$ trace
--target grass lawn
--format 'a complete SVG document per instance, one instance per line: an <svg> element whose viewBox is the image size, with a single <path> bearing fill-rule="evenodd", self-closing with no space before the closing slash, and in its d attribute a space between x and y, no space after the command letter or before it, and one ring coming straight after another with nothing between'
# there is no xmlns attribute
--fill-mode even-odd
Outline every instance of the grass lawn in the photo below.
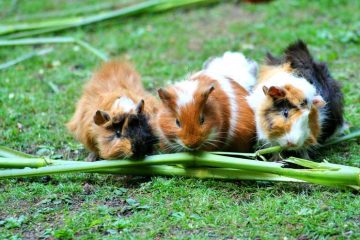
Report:
<svg viewBox="0 0 360 240"><path fill-rule="evenodd" d="M158 177L146 178L88 174L68 174L70 175L0 181L0 239L70 238L89 239L131 239L146 238L165 239L174 238L197 239L314 239L360 239L360 195L351 191L304 184L289 184L256 182L224 181ZM307 1L278 0L267 4L256 5L224 3L205 8L181 10L120 20L112 20L62 32L55 35L76 37L86 41L113 57L126 56L135 64L147 87L152 90L173 80L178 80L188 73L199 69L208 57L221 54L227 50L243 51L247 55L261 62L267 50L278 54L292 41L301 38L307 42L312 52L318 59L328 62L334 77L342 83L345 99L345 118L353 126L360 126L360 79L359 74L360 46L360 1L335 0ZM50 44L52 45L5 47L0 48L0 64L38 49L54 47L54 51L46 55L28 60L0 72L0 144L33 154L68 159L83 159L87 154L83 147L71 137L64 126L74 111L74 105L81 93L82 86L101 61L93 55L73 44ZM92 5L99 2L95 0L77 1L21 1L12 15L5 16L5 10L10 9L12 1L0 1L2 22L13 20L23 16L56 10ZM353 140L322 151L322 160L360 167L360 151L359 140Z"/></svg>

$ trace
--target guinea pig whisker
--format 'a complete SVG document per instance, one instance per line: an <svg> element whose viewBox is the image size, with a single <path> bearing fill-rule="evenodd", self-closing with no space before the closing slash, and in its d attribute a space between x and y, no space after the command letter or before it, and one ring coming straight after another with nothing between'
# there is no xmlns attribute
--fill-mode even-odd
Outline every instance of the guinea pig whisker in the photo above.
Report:
<svg viewBox="0 0 360 240"><path fill-rule="evenodd" d="M218 146L214 143L209 142L205 142L204 145L205 146L211 146L216 147Z"/></svg>
<svg viewBox="0 0 360 240"><path fill-rule="evenodd" d="M266 147L270 147L272 145L270 143L266 142L256 148L256 150L262 149Z"/></svg>

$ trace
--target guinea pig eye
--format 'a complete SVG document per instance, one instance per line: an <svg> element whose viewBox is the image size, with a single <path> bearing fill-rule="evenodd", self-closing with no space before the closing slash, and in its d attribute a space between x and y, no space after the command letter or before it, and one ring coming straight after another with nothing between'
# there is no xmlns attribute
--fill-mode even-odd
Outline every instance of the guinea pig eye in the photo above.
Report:
<svg viewBox="0 0 360 240"><path fill-rule="evenodd" d="M121 133L120 130L116 130L115 133L116 137L119 138L121 137Z"/></svg>
<svg viewBox="0 0 360 240"><path fill-rule="evenodd" d="M176 123L177 127L181 127L181 125L179 119L176 119Z"/></svg>
<svg viewBox="0 0 360 240"><path fill-rule="evenodd" d="M301 104L301 107L306 107L308 103L309 102L305 99Z"/></svg>
<svg viewBox="0 0 360 240"><path fill-rule="evenodd" d="M282 114L285 118L288 118L288 112L289 114L288 109L283 109Z"/></svg>
<svg viewBox="0 0 360 240"><path fill-rule="evenodd" d="M199 119L200 126L201 125L203 125L205 120L204 116L202 114Z"/></svg>

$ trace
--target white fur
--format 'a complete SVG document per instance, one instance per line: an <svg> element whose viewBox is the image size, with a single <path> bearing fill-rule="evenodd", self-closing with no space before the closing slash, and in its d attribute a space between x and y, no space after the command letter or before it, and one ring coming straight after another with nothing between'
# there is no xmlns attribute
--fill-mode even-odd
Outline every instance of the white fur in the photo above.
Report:
<svg viewBox="0 0 360 240"><path fill-rule="evenodd" d="M211 60L205 65L205 71L211 73L218 74L224 77L229 78L235 81L243 87L248 91L252 88L256 81L257 70L258 66L256 62L251 60L246 59L246 58L242 53L238 52L225 52L222 57L218 57Z"/></svg>
<svg viewBox="0 0 360 240"><path fill-rule="evenodd" d="M121 96L123 97L118 98L114 103L112 107L115 108L120 108L125 112L129 112L134 109L136 108L136 106L134 102L129 98L125 96Z"/></svg>
<svg viewBox="0 0 360 240"><path fill-rule="evenodd" d="M305 110L303 114L295 121L291 127L290 132L279 138L277 141L281 146L286 147L288 142L297 146L295 147L301 147L304 143L306 139L310 136L309 122L309 118L308 117L310 112L309 110Z"/></svg>
<svg viewBox="0 0 360 240"><path fill-rule="evenodd" d="M193 102L194 98L194 95L198 87L198 82L196 81L187 80L187 81L180 82L176 84L175 84L174 88L178 97L177 100L177 106L180 107L192 102Z"/></svg>

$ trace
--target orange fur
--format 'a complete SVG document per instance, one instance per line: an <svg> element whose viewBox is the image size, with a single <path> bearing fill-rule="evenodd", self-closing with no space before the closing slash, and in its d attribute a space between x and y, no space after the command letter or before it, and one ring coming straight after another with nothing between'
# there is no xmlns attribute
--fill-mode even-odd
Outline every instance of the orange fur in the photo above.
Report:
<svg viewBox="0 0 360 240"><path fill-rule="evenodd" d="M246 98L249 94L245 89L235 82L232 82L232 86L234 90L237 97L238 110L238 120L236 128L234 137L231 143L228 147L228 151L241 152L249 152L251 149L256 138L256 130L253 110L251 109L246 100Z"/></svg>
<svg viewBox="0 0 360 240"><path fill-rule="evenodd" d="M237 96L238 110L238 122L234 132L234 137L227 145L226 140L230 123L230 117L231 113L230 104L227 94L222 89L219 82L205 75L201 75L196 77L193 81L198 81L198 86L194 94L192 102L181 107L176 106L177 96L174 90L175 86L170 86L165 90L169 95L169 100L163 100L163 104L158 116L158 122L159 132L165 136L160 139L164 150L177 151L171 147L175 141L181 141L185 146L199 150L216 150L245 151L249 151L252 145L252 141L255 137L255 132L254 115L245 98L249 93L238 84L232 81L232 86ZM206 143L213 128L216 128L216 138L209 144ZM212 85L214 89L208 96L204 96ZM203 114L204 118L204 123L200 125L199 120ZM181 127L176 127L176 118L181 123Z"/></svg>
<svg viewBox="0 0 360 240"><path fill-rule="evenodd" d="M98 125L94 123L94 115L99 110L107 112L112 120L124 113L122 109L113 107L114 102L120 97L125 96L137 104L141 99L145 99L145 107L144 112L152 116L157 112L158 106L158 101L152 96L145 91L142 85L139 74L135 71L131 65L125 62L111 61L106 63L94 74L89 82L85 85L83 93L77 104L75 113L72 118L67 124L69 130L77 140L84 144L86 148L105 159L130 156L133 154L129 139L108 140L114 132L107 129L107 125Z"/></svg>

